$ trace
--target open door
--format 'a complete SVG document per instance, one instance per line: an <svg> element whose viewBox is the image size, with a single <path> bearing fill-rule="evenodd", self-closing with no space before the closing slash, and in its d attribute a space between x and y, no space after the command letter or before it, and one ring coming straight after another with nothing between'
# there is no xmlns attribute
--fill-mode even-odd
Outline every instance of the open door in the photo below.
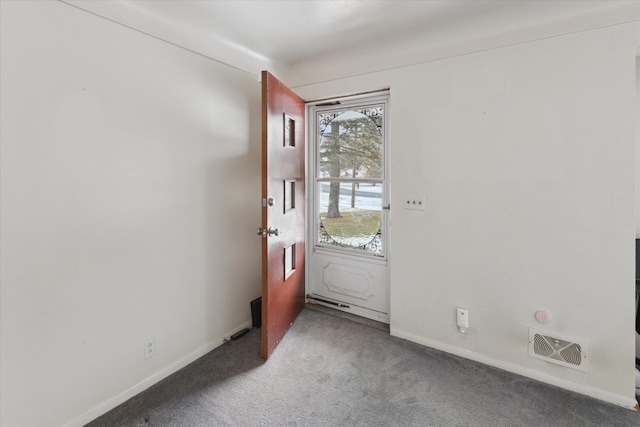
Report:
<svg viewBox="0 0 640 427"><path fill-rule="evenodd" d="M262 71L262 225L258 232L263 238L262 253L262 357L267 360L303 308L305 300L305 148L305 102L267 71Z"/></svg>

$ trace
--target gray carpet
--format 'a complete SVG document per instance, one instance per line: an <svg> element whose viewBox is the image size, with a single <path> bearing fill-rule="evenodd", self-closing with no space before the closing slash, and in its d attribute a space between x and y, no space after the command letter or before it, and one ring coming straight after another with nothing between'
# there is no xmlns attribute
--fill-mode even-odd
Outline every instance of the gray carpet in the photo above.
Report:
<svg viewBox="0 0 640 427"><path fill-rule="evenodd" d="M171 376L94 421L90 426L423 426L640 426L640 414L477 363L392 337L380 330L313 310L305 309L267 363L260 358L260 329L254 329L238 340L223 345Z"/></svg>

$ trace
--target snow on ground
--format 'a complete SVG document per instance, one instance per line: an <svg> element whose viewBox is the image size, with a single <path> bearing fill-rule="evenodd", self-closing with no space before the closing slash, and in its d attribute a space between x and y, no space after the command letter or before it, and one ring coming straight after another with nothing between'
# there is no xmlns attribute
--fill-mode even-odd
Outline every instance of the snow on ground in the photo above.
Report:
<svg viewBox="0 0 640 427"><path fill-rule="evenodd" d="M363 210L373 210L378 211L382 210L382 185L360 184L360 188L356 190L355 205L356 209ZM342 184L339 202L340 211L346 211L351 208L351 184ZM321 191L319 194L320 212L327 212L328 208L329 187L329 183L321 183Z"/></svg>

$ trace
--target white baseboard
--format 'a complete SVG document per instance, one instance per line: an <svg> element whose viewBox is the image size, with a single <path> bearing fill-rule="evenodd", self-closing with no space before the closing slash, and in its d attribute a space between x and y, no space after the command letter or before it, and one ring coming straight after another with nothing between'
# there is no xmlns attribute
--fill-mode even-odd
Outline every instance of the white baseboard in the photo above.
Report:
<svg viewBox="0 0 640 427"><path fill-rule="evenodd" d="M638 403L635 399L608 392L595 388L565 380L537 371L489 357L475 352L421 337L391 327L390 333L391 335L448 353L501 369L552 385L581 394L589 396L621 407L636 410Z"/></svg>
<svg viewBox="0 0 640 427"><path fill-rule="evenodd" d="M230 336L241 330L252 326L252 321L248 321L224 334L221 338L216 341L203 346L190 353L181 359L171 364L110 399L96 406L83 414L64 424L60 427L81 427L92 421L133 397L181 369L229 340Z"/></svg>

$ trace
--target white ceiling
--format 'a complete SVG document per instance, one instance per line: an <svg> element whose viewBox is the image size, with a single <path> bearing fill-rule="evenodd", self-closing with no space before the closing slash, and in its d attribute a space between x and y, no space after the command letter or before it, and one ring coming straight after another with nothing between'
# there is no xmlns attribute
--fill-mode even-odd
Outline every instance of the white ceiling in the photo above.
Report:
<svg viewBox="0 0 640 427"><path fill-rule="evenodd" d="M517 20L530 20L531 14L544 15L549 11L549 2L466 1L265 1L126 1L138 11L170 21L176 25L238 44L251 51L278 61L295 62L314 56L352 49L367 45L391 42L417 36L426 31L437 37L438 28L483 23L487 25L504 16ZM561 9L564 13L579 10L577 2L564 2ZM580 7L594 7L598 3L588 2Z"/></svg>
<svg viewBox="0 0 640 427"><path fill-rule="evenodd" d="M326 57L345 55L350 52L369 51L377 46L387 49L404 44L432 44L449 40L461 40L494 36L512 31L604 12L613 8L640 4L637 0L625 1L574 1L553 0L539 1L435 0L429 1L381 0L321 0L294 1L290 0L180 0L124 0L104 2L92 1L65 0L73 5L194 50L209 50L208 56L226 49L232 49L254 58L259 58L289 66Z"/></svg>

